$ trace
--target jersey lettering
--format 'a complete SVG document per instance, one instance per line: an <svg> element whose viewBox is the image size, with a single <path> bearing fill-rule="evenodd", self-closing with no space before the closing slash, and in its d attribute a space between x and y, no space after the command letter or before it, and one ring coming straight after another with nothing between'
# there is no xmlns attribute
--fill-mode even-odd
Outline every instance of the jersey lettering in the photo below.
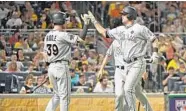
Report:
<svg viewBox="0 0 186 111"><path fill-rule="evenodd" d="M55 44L47 44L48 52L47 50L47 55L50 56L52 55L50 54L52 54L56 56L57 55L59 51L57 45Z"/></svg>
<svg viewBox="0 0 186 111"><path fill-rule="evenodd" d="M56 41L56 35L48 35L46 39L46 41Z"/></svg>

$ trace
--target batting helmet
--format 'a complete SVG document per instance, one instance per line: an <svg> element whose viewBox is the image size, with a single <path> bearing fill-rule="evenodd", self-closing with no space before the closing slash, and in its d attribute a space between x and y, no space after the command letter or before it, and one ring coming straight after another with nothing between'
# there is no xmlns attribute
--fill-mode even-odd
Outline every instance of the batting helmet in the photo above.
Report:
<svg viewBox="0 0 186 111"><path fill-rule="evenodd" d="M137 12L135 8L130 6L128 6L124 8L120 13L120 14L127 15L127 18L130 20L135 20L137 17Z"/></svg>
<svg viewBox="0 0 186 111"><path fill-rule="evenodd" d="M66 13L62 12L58 12L52 15L52 21L54 24L55 25L63 25L65 23L66 19Z"/></svg>

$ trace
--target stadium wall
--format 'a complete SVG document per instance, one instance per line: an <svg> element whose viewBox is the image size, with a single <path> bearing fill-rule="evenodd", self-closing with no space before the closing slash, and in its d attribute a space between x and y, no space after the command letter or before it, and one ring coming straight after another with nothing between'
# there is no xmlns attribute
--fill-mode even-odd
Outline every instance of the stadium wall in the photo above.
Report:
<svg viewBox="0 0 186 111"><path fill-rule="evenodd" d="M3 94L1 95L0 96L0 111L44 111L46 106L52 95L34 94ZM72 94L71 99L70 107L70 111L114 111L114 95L112 94ZM154 110L155 111L164 111L164 98L163 94L147 94L149 100ZM140 111L144 111L141 105ZM59 111L59 106L57 110L58 111ZM136 106L138 106L138 101L137 104Z"/></svg>

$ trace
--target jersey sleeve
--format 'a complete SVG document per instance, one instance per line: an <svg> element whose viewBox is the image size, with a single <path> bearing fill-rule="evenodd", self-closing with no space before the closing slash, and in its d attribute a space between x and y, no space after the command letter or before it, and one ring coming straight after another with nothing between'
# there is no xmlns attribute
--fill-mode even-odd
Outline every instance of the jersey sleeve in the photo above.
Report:
<svg viewBox="0 0 186 111"><path fill-rule="evenodd" d="M77 42L78 36L79 35L75 35L68 33L64 33L60 35L60 39L65 41L69 43L75 44Z"/></svg>
<svg viewBox="0 0 186 111"><path fill-rule="evenodd" d="M115 29L107 29L106 31L106 35L108 35L108 37L114 39L118 39L119 41L120 37L121 36L117 36L119 35L118 28L113 28Z"/></svg>
<svg viewBox="0 0 186 111"><path fill-rule="evenodd" d="M154 41L152 40L156 39L156 37L153 33L153 32L150 31L147 27L143 26L142 29L141 33L144 38L149 41Z"/></svg>
<svg viewBox="0 0 186 111"><path fill-rule="evenodd" d="M111 56L112 56L113 52L113 43L112 43L106 53L106 55Z"/></svg>

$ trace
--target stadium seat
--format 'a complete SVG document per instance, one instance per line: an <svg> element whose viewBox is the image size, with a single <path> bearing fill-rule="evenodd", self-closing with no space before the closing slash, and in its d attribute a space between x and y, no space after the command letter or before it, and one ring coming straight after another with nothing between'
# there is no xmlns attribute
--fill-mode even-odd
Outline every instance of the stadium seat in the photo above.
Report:
<svg viewBox="0 0 186 111"><path fill-rule="evenodd" d="M112 66L105 66L104 69L107 70L114 70L116 69Z"/></svg>
<svg viewBox="0 0 186 111"><path fill-rule="evenodd" d="M115 72L115 70L107 70L109 75L110 76L114 76Z"/></svg>
<svg viewBox="0 0 186 111"><path fill-rule="evenodd" d="M186 85L181 85L180 88L180 92L186 92Z"/></svg>
<svg viewBox="0 0 186 111"><path fill-rule="evenodd" d="M180 88L180 86L184 84L184 82L182 81L175 81L174 84L173 92L174 91L178 92Z"/></svg>
<svg viewBox="0 0 186 111"><path fill-rule="evenodd" d="M172 77L168 79L168 91L173 91L174 87L174 83L179 80L180 80L180 77Z"/></svg>

